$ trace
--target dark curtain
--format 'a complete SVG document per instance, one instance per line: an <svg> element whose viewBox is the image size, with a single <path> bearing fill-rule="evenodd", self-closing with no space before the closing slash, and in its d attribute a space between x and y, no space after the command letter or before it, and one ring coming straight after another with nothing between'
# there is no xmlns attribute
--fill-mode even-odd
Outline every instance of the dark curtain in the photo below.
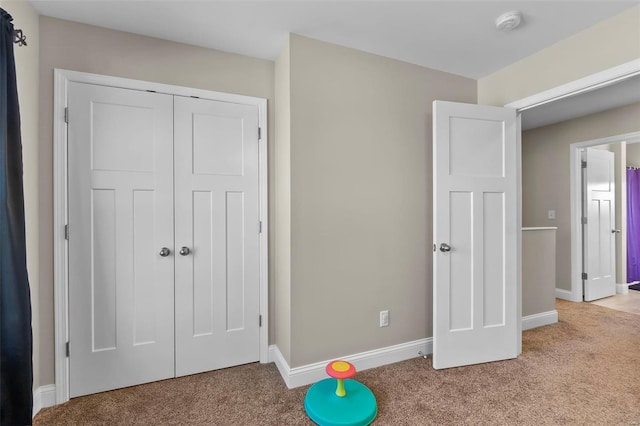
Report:
<svg viewBox="0 0 640 426"><path fill-rule="evenodd" d="M14 33L12 18L6 11L0 8L0 287L0 402L0 425L24 425L32 423L32 345L30 292L26 266L26 256L22 170L22 149L20 131L20 122L13 47Z"/></svg>
<svg viewBox="0 0 640 426"><path fill-rule="evenodd" d="M640 169L627 169L627 282L640 281Z"/></svg>

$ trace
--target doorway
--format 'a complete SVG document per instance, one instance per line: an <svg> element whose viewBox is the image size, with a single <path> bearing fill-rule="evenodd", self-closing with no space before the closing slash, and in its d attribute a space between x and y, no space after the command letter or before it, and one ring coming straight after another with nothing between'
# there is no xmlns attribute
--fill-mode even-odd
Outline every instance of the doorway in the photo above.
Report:
<svg viewBox="0 0 640 426"><path fill-rule="evenodd" d="M556 287L556 297L577 302L583 300L582 283L581 223L578 211L581 204L580 190L575 185L579 178L575 171L580 169L580 158L570 146L571 142L583 141L581 148L594 144L615 142L618 137L606 138L608 129L615 125L611 120L615 120L622 129L636 130L632 116L636 110L629 103L617 104L620 99L616 96L608 96L610 86L614 93L618 93L618 86L639 84L640 62L633 61L604 71L507 105L523 111L523 128L528 129L527 133L536 133L538 142L525 144L522 152L535 160L529 166L529 171L523 170L523 181L533 182L533 187L529 184L529 190L523 194L523 224L530 226L558 226L558 243ZM577 129L554 125L564 121L619 107L624 114L618 121L616 113L601 117L601 121L591 121ZM527 122L533 116L542 117L550 121L532 126ZM599 93L605 93L605 102L600 102ZM596 142L590 140L600 136L604 138ZM582 102L583 97L588 97L589 102ZM537 195L531 196L532 187ZM543 178L536 179L535 174ZM640 93L633 90L629 93Z"/></svg>
<svg viewBox="0 0 640 426"><path fill-rule="evenodd" d="M73 396L256 361L268 362L267 230L266 101L262 99L61 70L56 70L55 106L64 113L54 123L56 154L54 179L55 233L56 396L59 403ZM88 388L74 387L83 380L73 375L82 363L83 345L85 358L99 358L86 364L81 376L92 376L87 371L102 370L101 377L88 377ZM151 374L136 377L147 369ZM139 135L130 138L129 130ZM77 120L85 113L87 120ZM89 139L91 147L82 146Z"/></svg>
<svg viewBox="0 0 640 426"><path fill-rule="evenodd" d="M570 149L571 162L570 167L571 220L572 279L570 297L564 297L569 300L576 301L587 300L585 296L583 274L586 267L582 254L585 242L583 235L583 200L582 183L583 179L582 164L582 153L586 148L599 147L609 149L617 153L616 167L623 176L626 165L620 152L620 145L640 142L640 132L626 134L571 144ZM618 259L617 271L626 270L626 208L625 197L626 180L619 177L617 181L620 188L616 189L618 212L616 216L615 225L611 230L616 239ZM626 285L623 280L617 279L615 293L621 293L625 291Z"/></svg>
<svg viewBox="0 0 640 426"><path fill-rule="evenodd" d="M605 148L594 147L584 149L581 153L582 184L581 189L583 200L581 207L581 213L583 244L582 250L583 270L582 276L583 282L583 296L585 301L591 301L614 295L616 291L616 238L621 233L616 222L619 198L616 193L615 154Z"/></svg>

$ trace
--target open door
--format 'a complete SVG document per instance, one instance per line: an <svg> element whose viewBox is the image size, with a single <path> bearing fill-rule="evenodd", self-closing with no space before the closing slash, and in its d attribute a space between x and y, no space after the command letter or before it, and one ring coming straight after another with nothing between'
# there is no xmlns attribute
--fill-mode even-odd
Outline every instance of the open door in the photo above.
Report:
<svg viewBox="0 0 640 426"><path fill-rule="evenodd" d="M435 101L433 106L434 192L434 228L433 367L438 369L515 358L519 354L521 337L519 263L519 245L520 225L518 199L519 128L515 109Z"/></svg>
<svg viewBox="0 0 640 426"><path fill-rule="evenodd" d="M614 153L598 149L587 148L583 166L585 170L583 184L585 199L583 210L586 220L586 224L583 223L583 266L584 300L590 301L614 295L616 291L615 270L615 200Z"/></svg>

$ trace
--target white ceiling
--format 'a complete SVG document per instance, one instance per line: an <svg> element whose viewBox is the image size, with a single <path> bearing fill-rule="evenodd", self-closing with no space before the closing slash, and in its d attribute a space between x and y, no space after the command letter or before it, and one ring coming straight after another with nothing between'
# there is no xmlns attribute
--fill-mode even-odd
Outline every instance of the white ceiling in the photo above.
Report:
<svg viewBox="0 0 640 426"><path fill-rule="evenodd" d="M276 58L283 46L289 32L476 79L487 75L638 4L638 0L628 1L607 0L563 1L315 1L300 0L294 1L163 1L30 0L36 10L43 15L210 48L271 60ZM511 34L496 31L494 21L499 14L516 9L524 13L524 24Z"/></svg>

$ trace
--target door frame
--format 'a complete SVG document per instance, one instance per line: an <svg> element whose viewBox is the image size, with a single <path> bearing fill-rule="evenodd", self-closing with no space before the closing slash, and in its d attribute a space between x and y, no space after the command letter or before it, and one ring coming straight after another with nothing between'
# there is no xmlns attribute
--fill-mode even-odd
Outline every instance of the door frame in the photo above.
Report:
<svg viewBox="0 0 640 426"><path fill-rule="evenodd" d="M571 236L572 274L571 291L556 288L556 297L570 301L579 302L583 301L584 296L583 285L581 274L584 271L582 254L583 246L582 224L581 219L583 217L582 200L582 184L581 151L586 148L596 146L620 142L635 143L640 142L640 131L580 142L574 143L570 145L570 189L571 211Z"/></svg>
<svg viewBox="0 0 640 426"><path fill-rule="evenodd" d="M262 321L259 331L259 343L260 363L269 363L268 346L269 314L268 279L268 171L267 150L268 142L267 99L173 85L59 69L54 69L53 143L53 211L54 277L54 328L55 382L56 404L60 404L69 400L69 359L66 355L66 344L69 337L68 296L68 245L65 236L65 226L68 222L67 159L67 130L65 114L68 98L68 84L74 82L145 91L151 91L173 95L252 105L258 108L260 133L258 159L259 175L258 191L259 197L259 219L262 224L262 231L259 235L259 265L260 313Z"/></svg>
<svg viewBox="0 0 640 426"><path fill-rule="evenodd" d="M581 204L581 192L579 187L581 179L581 167L576 163L580 161L579 149L589 146L603 144L621 140L619 136L640 135L640 131L626 135L622 135L590 141L581 142L571 145L570 154L571 241L571 268L572 274L571 291L556 288L556 298L579 302L583 301L583 295L581 274L582 270L582 253ZM640 58L584 77L509 103L504 106L518 109L518 113L556 101L573 96L588 92L620 82L640 74Z"/></svg>

